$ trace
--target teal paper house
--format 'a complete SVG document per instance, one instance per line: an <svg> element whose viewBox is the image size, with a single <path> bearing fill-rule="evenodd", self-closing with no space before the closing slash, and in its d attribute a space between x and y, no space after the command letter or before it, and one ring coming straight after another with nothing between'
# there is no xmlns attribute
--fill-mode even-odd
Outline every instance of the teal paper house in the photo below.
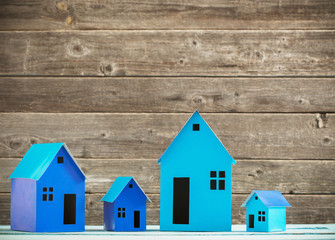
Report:
<svg viewBox="0 0 335 240"><path fill-rule="evenodd" d="M163 231L231 231L232 191L232 166L235 162L218 138L196 110L158 161L161 165L160 228Z"/></svg>
<svg viewBox="0 0 335 240"><path fill-rule="evenodd" d="M241 207L247 207L246 215L247 231L263 232L280 231L286 231L286 207L291 207L291 206L284 197L279 191L254 190L248 197L242 205Z"/></svg>

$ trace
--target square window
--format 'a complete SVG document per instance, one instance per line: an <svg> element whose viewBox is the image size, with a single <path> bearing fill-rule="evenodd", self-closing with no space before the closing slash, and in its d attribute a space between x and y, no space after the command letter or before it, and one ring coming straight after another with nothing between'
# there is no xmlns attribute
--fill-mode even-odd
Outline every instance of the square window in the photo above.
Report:
<svg viewBox="0 0 335 240"><path fill-rule="evenodd" d="M43 192L47 192L47 187L43 187Z"/></svg>
<svg viewBox="0 0 335 240"><path fill-rule="evenodd" d="M122 211L125 211L125 208L122 208Z"/></svg>
<svg viewBox="0 0 335 240"><path fill-rule="evenodd" d="M118 218L121 218L121 212L118 212Z"/></svg>
<svg viewBox="0 0 335 240"><path fill-rule="evenodd" d="M198 124L193 124L193 131L199 131L200 129L200 125Z"/></svg>
<svg viewBox="0 0 335 240"><path fill-rule="evenodd" d="M47 201L47 194L43 194L43 201Z"/></svg>
<svg viewBox="0 0 335 240"><path fill-rule="evenodd" d="M259 216L258 219L258 221L261 221L261 216Z"/></svg>
<svg viewBox="0 0 335 240"><path fill-rule="evenodd" d="M121 211L121 208L118 208L118 211Z"/></svg>
<svg viewBox="0 0 335 240"><path fill-rule="evenodd" d="M210 171L210 177L216 177L216 171Z"/></svg>
<svg viewBox="0 0 335 240"><path fill-rule="evenodd" d="M62 157L58 157L57 160L58 163L64 163L64 158Z"/></svg>
<svg viewBox="0 0 335 240"><path fill-rule="evenodd" d="M225 178L225 171L219 171L219 178Z"/></svg>
<svg viewBox="0 0 335 240"><path fill-rule="evenodd" d="M219 180L219 190L225 190L225 180Z"/></svg>
<svg viewBox="0 0 335 240"><path fill-rule="evenodd" d="M131 184L129 184L129 188L133 188L133 185Z"/></svg>
<svg viewBox="0 0 335 240"><path fill-rule="evenodd" d="M259 211L258 214L261 215L261 211Z"/></svg>
<svg viewBox="0 0 335 240"><path fill-rule="evenodd" d="M258 200L258 197L256 195L255 200Z"/></svg>
<svg viewBox="0 0 335 240"><path fill-rule="evenodd" d="M216 180L210 180L210 189L212 190L216 190Z"/></svg>
<svg viewBox="0 0 335 240"><path fill-rule="evenodd" d="M49 201L53 201L53 194L49 194Z"/></svg>
<svg viewBox="0 0 335 240"><path fill-rule="evenodd" d="M265 221L265 216L263 216L262 219L262 221Z"/></svg>
<svg viewBox="0 0 335 240"><path fill-rule="evenodd" d="M122 212L122 218L125 218L125 212Z"/></svg>
<svg viewBox="0 0 335 240"><path fill-rule="evenodd" d="M262 214L265 215L265 211L263 211Z"/></svg>
<svg viewBox="0 0 335 240"><path fill-rule="evenodd" d="M49 187L49 192L53 192L53 187Z"/></svg>

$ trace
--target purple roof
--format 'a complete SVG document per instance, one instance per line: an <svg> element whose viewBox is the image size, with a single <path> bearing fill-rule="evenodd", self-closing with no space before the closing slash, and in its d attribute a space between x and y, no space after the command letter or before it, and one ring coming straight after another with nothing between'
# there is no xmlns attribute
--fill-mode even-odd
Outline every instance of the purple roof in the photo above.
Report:
<svg viewBox="0 0 335 240"><path fill-rule="evenodd" d="M291 206L284 197L279 191L275 191L259 190L253 190L252 192L241 206L242 207L246 207L247 204L255 193L265 206L270 207L291 207Z"/></svg>

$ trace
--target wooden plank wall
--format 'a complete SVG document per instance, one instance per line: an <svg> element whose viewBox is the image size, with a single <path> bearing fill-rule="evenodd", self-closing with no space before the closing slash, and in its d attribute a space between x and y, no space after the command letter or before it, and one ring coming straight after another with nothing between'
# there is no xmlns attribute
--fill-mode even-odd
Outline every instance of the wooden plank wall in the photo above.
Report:
<svg viewBox="0 0 335 240"><path fill-rule="evenodd" d="M10 208L10 182L7 178L33 143L65 141L88 177L86 192L86 224L102 224L102 205L99 201L118 175L134 175L153 201L148 207L148 224L159 224L159 166L156 161L173 139L194 110L198 109L237 161L233 169L233 223L245 223L245 209L239 208L252 189L273 189L281 191L293 207L287 210L288 223L335 223L335 23L335 2L331 0L273 0L265 1L243 0L218 1L214 0L167 1L147 0L140 1L96 0L1 0L0 6L0 224L9 224Z"/></svg>

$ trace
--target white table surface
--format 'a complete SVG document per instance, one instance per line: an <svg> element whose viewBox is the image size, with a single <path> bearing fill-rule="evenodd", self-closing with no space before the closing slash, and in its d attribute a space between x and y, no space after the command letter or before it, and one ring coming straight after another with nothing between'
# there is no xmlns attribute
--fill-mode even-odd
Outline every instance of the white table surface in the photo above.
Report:
<svg viewBox="0 0 335 240"><path fill-rule="evenodd" d="M10 230L10 226L0 226L0 240L14 239L23 240L33 240L48 239L52 240L57 239L67 240L74 239L93 240L97 239L101 240L122 239L120 240L137 239L137 240L144 239L159 239L157 240L166 239L215 239L335 239L335 224L288 224L286 232L274 232L270 233L258 232L246 232L245 229L246 229L245 225L233 225L232 232L159 232L159 226L147 226L147 232L118 232L104 231L102 226L86 226L86 232L50 233L35 233L15 231Z"/></svg>

